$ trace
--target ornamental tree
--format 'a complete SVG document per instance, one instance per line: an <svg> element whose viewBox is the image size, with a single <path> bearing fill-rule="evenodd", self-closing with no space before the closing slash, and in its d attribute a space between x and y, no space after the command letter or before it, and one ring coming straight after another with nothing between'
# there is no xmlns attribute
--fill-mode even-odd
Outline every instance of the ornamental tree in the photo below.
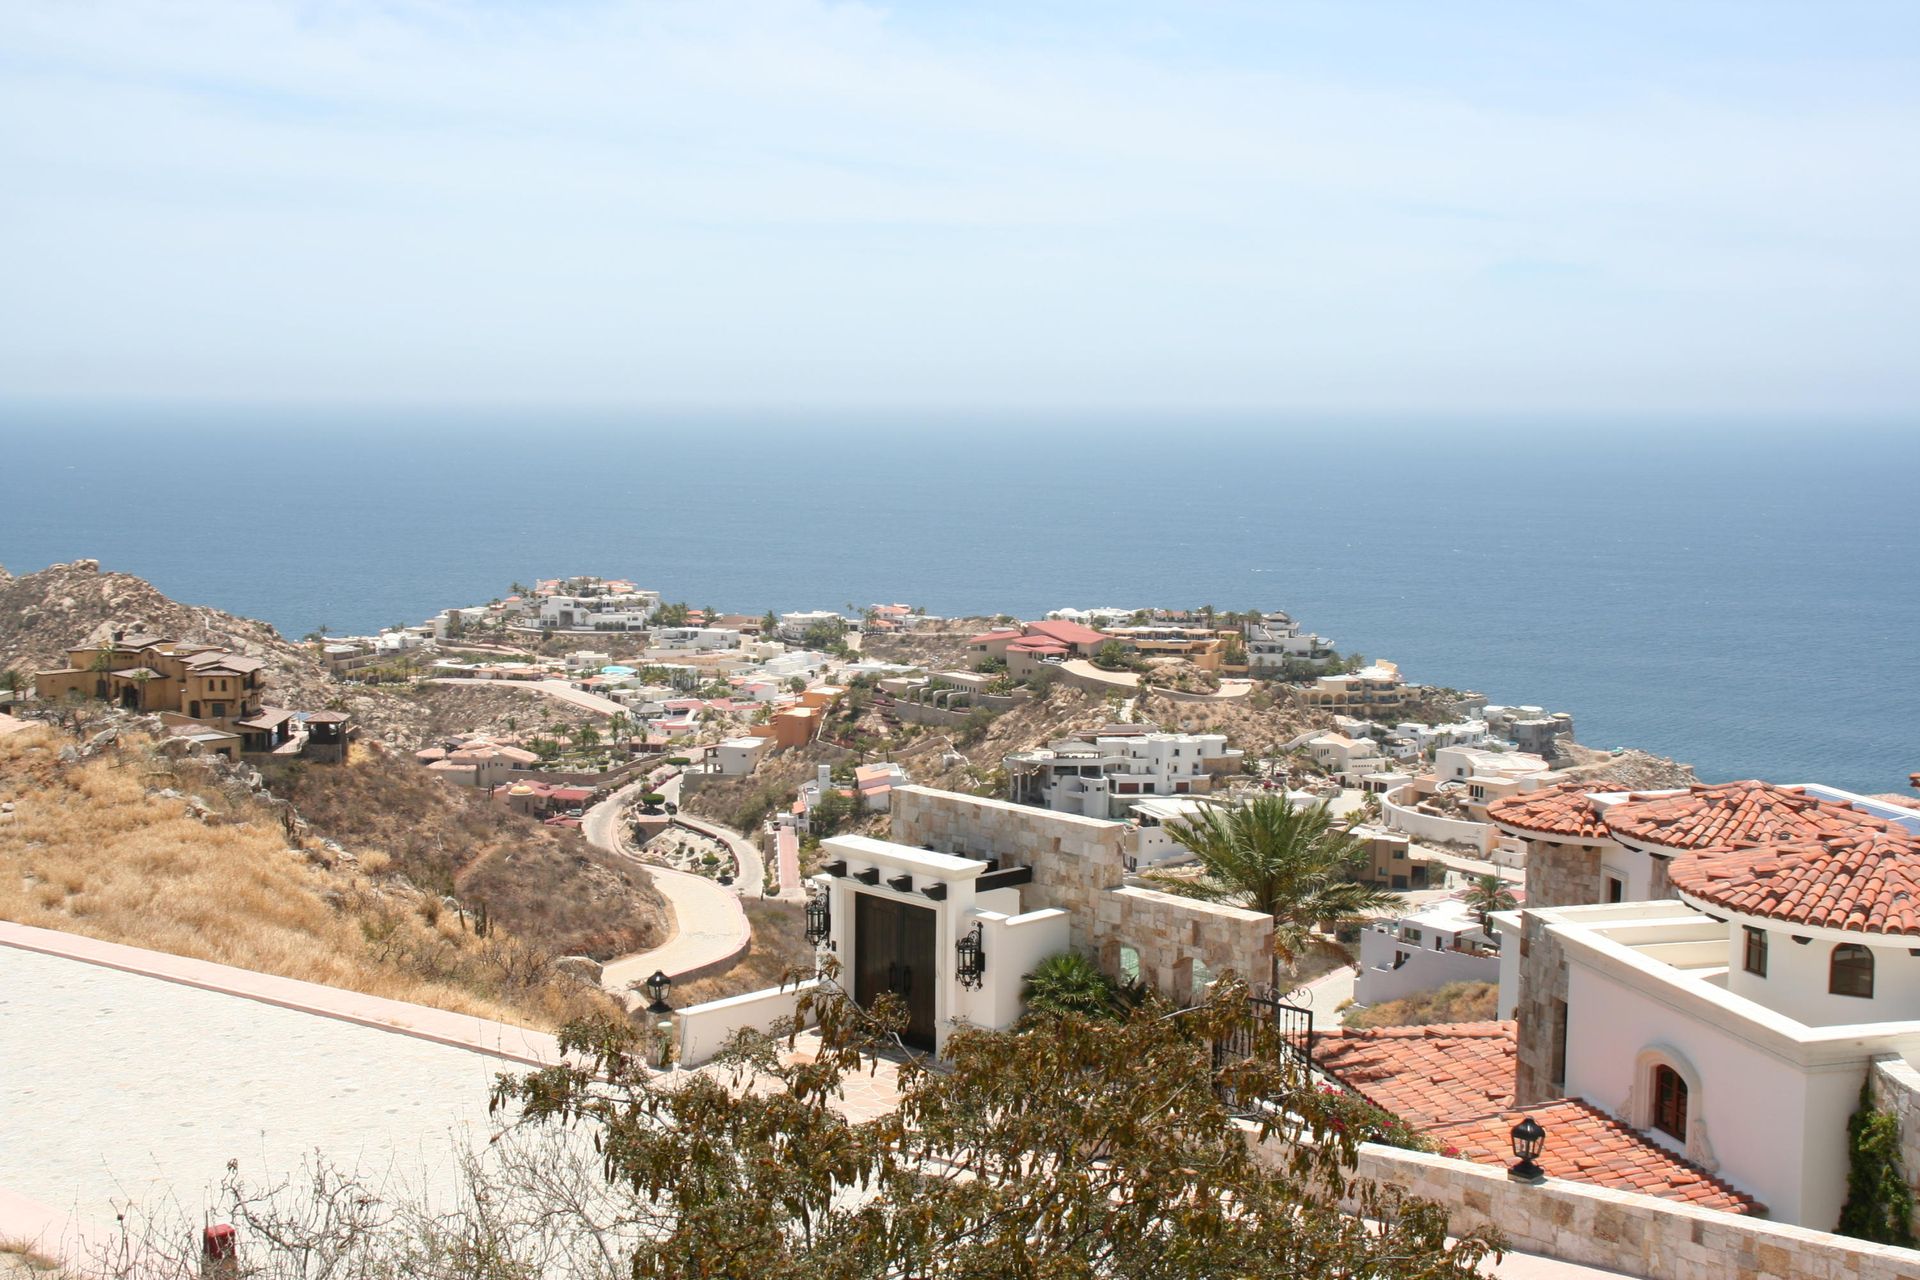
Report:
<svg viewBox="0 0 1920 1280"><path fill-rule="evenodd" d="M818 1052L788 1054L794 1042L743 1031L716 1068L661 1076L644 1064L654 1055L641 1030L612 1021L571 1025L561 1036L569 1063L498 1082L492 1104L528 1125L576 1126L591 1133L607 1186L625 1201L622 1218L646 1225L627 1246L634 1278L733 1275L779 1280L837 1277L1376 1277L1400 1280L1468 1280L1499 1242L1478 1232L1449 1243L1443 1210L1351 1177L1358 1141L1378 1135L1372 1113L1347 1095L1318 1086L1284 1056L1270 1028L1252 1018L1244 984L1224 978L1204 1006L1182 1012L1151 1000L1121 1020L1046 1015L1022 1033L961 1029L950 1036L942 1063L909 1055L899 1068L899 1108L878 1119L851 1121L835 1106L845 1079L870 1070L907 1022L904 1003L886 995L864 1010L847 997L830 966L821 985L801 996L801 1019L818 1021ZM1213 1045L1239 1034L1254 1053L1216 1065Z"/></svg>

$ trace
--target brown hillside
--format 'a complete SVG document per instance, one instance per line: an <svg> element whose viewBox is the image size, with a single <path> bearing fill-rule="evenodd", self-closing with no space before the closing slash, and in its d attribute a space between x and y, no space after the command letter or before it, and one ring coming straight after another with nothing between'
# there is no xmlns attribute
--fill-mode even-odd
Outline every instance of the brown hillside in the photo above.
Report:
<svg viewBox="0 0 1920 1280"><path fill-rule="evenodd" d="M666 906L643 870L632 863L592 848L575 830L547 826L514 813L470 788L449 786L400 755L377 744L360 743L345 766L298 763L269 765L261 770L272 793L291 802L314 834L356 851L377 850L392 859L393 868L422 889L455 897L472 911L482 906L508 930L555 954L580 954L603 960L657 945L668 933Z"/></svg>
<svg viewBox="0 0 1920 1280"><path fill-rule="evenodd" d="M0 801L11 801L16 812L0 824L0 918L537 1027L552 1028L572 1017L615 1009L604 993L556 970L544 950L498 927L481 937L435 896L392 876L381 853L343 854L289 847L282 813L214 764L162 756L144 738L129 734L90 757L79 753L76 741L48 725L0 737Z"/></svg>

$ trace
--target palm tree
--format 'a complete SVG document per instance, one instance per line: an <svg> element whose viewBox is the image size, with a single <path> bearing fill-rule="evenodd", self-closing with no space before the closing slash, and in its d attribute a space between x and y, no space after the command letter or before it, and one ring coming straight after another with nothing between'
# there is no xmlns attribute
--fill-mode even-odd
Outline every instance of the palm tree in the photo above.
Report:
<svg viewBox="0 0 1920 1280"><path fill-rule="evenodd" d="M1026 978L1023 996L1030 1016L1056 1016L1075 1015L1096 1019L1114 1019L1118 1013L1116 985L1085 957L1073 952L1063 952L1046 957Z"/></svg>
<svg viewBox="0 0 1920 1280"><path fill-rule="evenodd" d="M1519 904L1510 886L1495 873L1479 875L1463 896L1467 906L1475 912L1482 930L1486 930L1489 915L1493 912L1511 910Z"/></svg>
<svg viewBox="0 0 1920 1280"><path fill-rule="evenodd" d="M1338 825L1326 805L1297 806L1283 793L1269 793L1236 807L1208 807L1192 822L1165 822L1166 833L1200 857L1204 872L1197 880L1149 875L1161 887L1178 894L1243 906L1272 917L1273 933L1270 982L1278 990L1283 959L1290 967L1305 947L1316 923L1345 928L1404 905L1401 895L1349 878L1366 856L1365 842Z"/></svg>

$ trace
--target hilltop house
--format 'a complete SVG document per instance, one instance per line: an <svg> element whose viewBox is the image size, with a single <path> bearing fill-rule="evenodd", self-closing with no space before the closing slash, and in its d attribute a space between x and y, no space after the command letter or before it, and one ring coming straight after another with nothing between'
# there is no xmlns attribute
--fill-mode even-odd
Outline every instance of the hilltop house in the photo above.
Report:
<svg viewBox="0 0 1920 1280"><path fill-rule="evenodd" d="M973 636L968 643L970 659L975 666L988 661L1005 661L1010 674L1017 676L1033 674L1046 662L1059 662L1074 658L1089 658L1112 637L1075 622L1064 620L1048 620L998 628Z"/></svg>
<svg viewBox="0 0 1920 1280"><path fill-rule="evenodd" d="M1335 656L1333 641L1311 633L1302 633L1298 624L1286 612L1269 612L1260 621L1245 623L1243 633L1249 671L1256 675L1274 675L1279 673L1289 660L1324 661Z"/></svg>
<svg viewBox="0 0 1920 1280"><path fill-rule="evenodd" d="M1209 794L1216 775L1238 772L1244 752L1228 747L1225 734L1154 733L1101 733L1089 741L1068 739L1051 742L1047 748L1005 756L1004 761L1012 801L1105 820L1120 820L1141 797Z"/></svg>
<svg viewBox="0 0 1920 1280"><path fill-rule="evenodd" d="M112 702L127 710L158 715L167 723L181 728L190 723L213 732L223 743L236 738L239 750L249 753L297 751L304 741L299 712L264 704L265 662L210 645L186 643L152 635L117 635L103 645L69 648L67 667L35 673L36 696L48 702L78 697Z"/></svg>
<svg viewBox="0 0 1920 1280"><path fill-rule="evenodd" d="M1388 719L1407 703L1407 690L1396 664L1379 660L1352 673L1320 676L1303 693L1305 703L1310 709L1357 715L1372 720Z"/></svg>

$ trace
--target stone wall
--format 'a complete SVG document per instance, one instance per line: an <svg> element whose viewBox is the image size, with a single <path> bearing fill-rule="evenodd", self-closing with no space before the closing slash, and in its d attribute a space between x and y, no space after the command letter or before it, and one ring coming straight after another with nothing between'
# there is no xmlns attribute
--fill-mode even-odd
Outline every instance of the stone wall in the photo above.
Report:
<svg viewBox="0 0 1920 1280"><path fill-rule="evenodd" d="M1892 1113L1899 1122L1901 1163L1909 1184L1915 1186L1917 1199L1920 1199L1920 1073L1900 1058L1887 1058L1875 1062L1867 1078L1874 1104L1881 1109ZM1912 1218L1914 1230L1920 1234L1920 1204Z"/></svg>
<svg viewBox="0 0 1920 1280"><path fill-rule="evenodd" d="M1178 1000L1190 996L1195 962L1217 977L1228 969L1256 982L1266 980L1271 922L1259 913L1126 886L1127 824L1064 814L1020 804L909 785L893 789L891 838L897 843L1031 867L1034 880L1021 889L1023 911L1054 907L1069 913L1071 948L1097 959L1109 973L1118 976L1123 946L1137 952L1143 979Z"/></svg>
<svg viewBox="0 0 1920 1280"><path fill-rule="evenodd" d="M1519 943L1519 991L1515 1014L1516 1023L1515 1094L1516 1106L1526 1106L1562 1096L1561 1081L1554 1072L1558 1030L1568 996L1568 968L1559 942L1548 933L1540 917L1530 910L1522 913L1523 926Z"/></svg>
<svg viewBox="0 0 1920 1280"><path fill-rule="evenodd" d="M1481 1227L1498 1228L1515 1250L1565 1262L1663 1280L1920 1280L1920 1252L1865 1242L1805 1228L1695 1207L1681 1202L1558 1179L1531 1185L1510 1180L1502 1168L1368 1144L1361 1147L1356 1175L1446 1207L1454 1233ZM1278 1163L1289 1154L1281 1144L1272 1140L1254 1146L1255 1155Z"/></svg>
<svg viewBox="0 0 1920 1280"><path fill-rule="evenodd" d="M1602 850L1600 846L1557 842L1540 838L1529 838L1526 868L1527 907L1542 909L1564 906L1596 904L1606 900L1602 882Z"/></svg>

